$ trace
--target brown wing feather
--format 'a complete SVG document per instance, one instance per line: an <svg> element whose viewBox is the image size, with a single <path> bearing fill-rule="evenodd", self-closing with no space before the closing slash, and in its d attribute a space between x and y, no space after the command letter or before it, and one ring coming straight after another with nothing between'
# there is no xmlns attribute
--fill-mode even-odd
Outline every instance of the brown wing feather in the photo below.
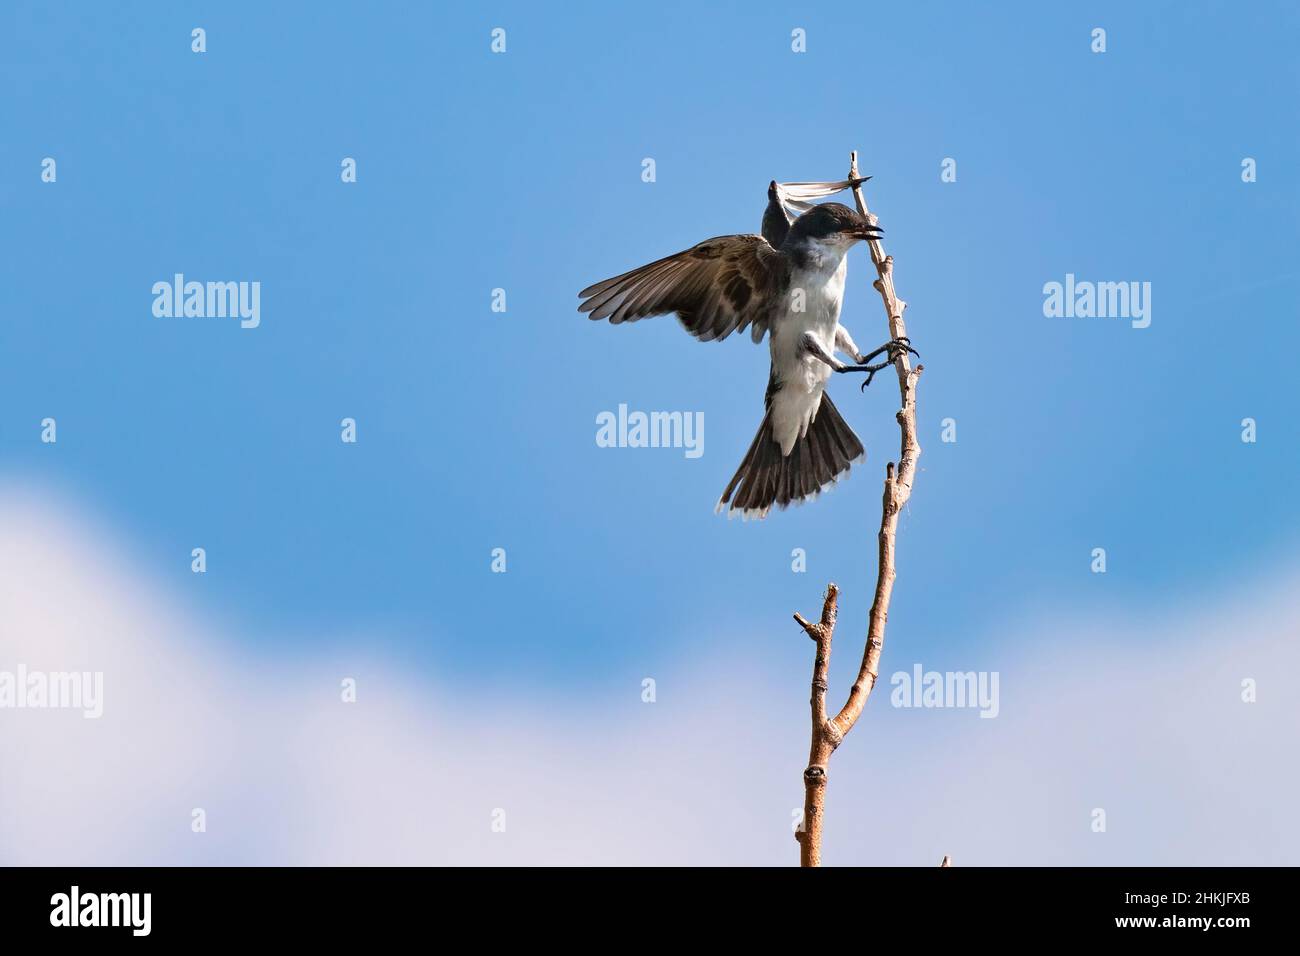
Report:
<svg viewBox="0 0 1300 956"><path fill-rule="evenodd" d="M720 340L751 325L753 341L760 342L789 285L789 269L784 257L758 235L737 235L712 238L684 251L595 284L578 293L584 301L578 307L594 320L607 319L613 324L675 312L688 332L702 341Z"/></svg>

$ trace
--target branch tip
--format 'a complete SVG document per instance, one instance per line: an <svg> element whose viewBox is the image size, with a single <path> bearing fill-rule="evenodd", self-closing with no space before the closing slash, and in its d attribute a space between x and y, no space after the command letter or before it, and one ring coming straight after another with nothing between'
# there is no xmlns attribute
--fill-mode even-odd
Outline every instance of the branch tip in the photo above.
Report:
<svg viewBox="0 0 1300 956"><path fill-rule="evenodd" d="M834 628L837 611L838 588L832 581L828 586L825 596L821 620L822 628L828 632Z"/></svg>

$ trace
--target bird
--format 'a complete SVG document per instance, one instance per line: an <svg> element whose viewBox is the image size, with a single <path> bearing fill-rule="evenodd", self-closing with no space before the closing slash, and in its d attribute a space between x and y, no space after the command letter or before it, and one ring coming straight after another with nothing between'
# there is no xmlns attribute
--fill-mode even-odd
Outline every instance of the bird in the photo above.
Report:
<svg viewBox="0 0 1300 956"><path fill-rule="evenodd" d="M789 190L772 180L759 234L724 235L708 239L685 250L588 286L579 293L579 312L615 325L674 312L685 330L700 341L720 341L748 329L755 345L769 337L770 373L764 400L765 413L752 443L714 509L746 518L764 518L773 510L817 496L865 457L865 450L824 389L832 373L866 372L864 386L903 351L917 354L906 338L895 339L867 354L860 353L850 334L839 322L846 278L846 253L857 242L881 237L877 222L837 202L814 204L800 201L793 196L822 196L864 182L867 177L835 183L787 184ZM851 365L834 358L837 351L854 359ZM887 352L889 360L872 366L871 360ZM801 211L797 218L789 216L787 205Z"/></svg>

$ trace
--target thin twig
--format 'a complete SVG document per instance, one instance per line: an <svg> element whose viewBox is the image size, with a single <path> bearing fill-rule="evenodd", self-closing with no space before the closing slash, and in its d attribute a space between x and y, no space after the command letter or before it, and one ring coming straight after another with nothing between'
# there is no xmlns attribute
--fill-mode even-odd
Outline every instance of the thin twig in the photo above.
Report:
<svg viewBox="0 0 1300 956"><path fill-rule="evenodd" d="M821 622L814 626L797 614L795 618L817 645L812 688L812 732L809 764L804 772L805 799L803 827L797 832L802 866L819 866L827 773L830 756L857 722L876 683L895 576L895 545L898 516L910 498L920 451L915 422L916 387L924 366L911 367L907 352L900 352L894 362L899 381L901 406L896 415L902 437L898 467L892 462L887 463L878 544L878 575L862 662L846 702L834 718L827 720L825 706L826 678L835 621L838 590L834 584L828 586ZM880 294L886 310L891 340L907 337L903 314L907 304L896 295L892 276L893 258L886 255L879 239L867 241L879 277L872 283ZM870 217L860 183L852 188L857 208L862 215ZM857 153L853 152L848 179L859 180Z"/></svg>
<svg viewBox="0 0 1300 956"><path fill-rule="evenodd" d="M826 717L825 697L828 687L827 674L837 611L838 587L832 582L827 588L820 622L813 625L796 612L794 618L816 644L816 654L812 680L810 702L813 729L809 763L804 773L805 801L803 825L795 834L801 845L801 866L819 866L822 826L822 810L826 780L826 766L830 753L838 743L838 734Z"/></svg>

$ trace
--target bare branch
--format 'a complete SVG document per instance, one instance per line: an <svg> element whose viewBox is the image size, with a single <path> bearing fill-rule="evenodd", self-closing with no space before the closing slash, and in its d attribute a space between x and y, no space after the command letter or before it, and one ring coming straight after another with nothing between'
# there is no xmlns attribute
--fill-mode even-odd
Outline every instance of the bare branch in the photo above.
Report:
<svg viewBox="0 0 1300 956"><path fill-rule="evenodd" d="M810 703L812 722L812 740L808 765L804 771L805 799L803 823L795 835L801 846L801 866L819 866L820 858L822 807L829 755L838 744L838 733L831 734L831 723L827 720L825 698L828 687L827 677L832 640L837 614L838 587L832 582L827 588L820 623L812 624L797 613L793 616L816 643L816 654L811 686Z"/></svg>
<svg viewBox="0 0 1300 956"><path fill-rule="evenodd" d="M882 501L882 516L878 539L878 574L862 662L846 702L833 719L827 720L825 707L826 679L834 627L837 593L835 585L829 585L821 623L813 626L796 613L795 618L818 644L812 684L812 735L809 764L804 772L805 800L803 828L795 835L801 846L801 866L819 866L828 759L857 722L876 683L895 577L895 551L898 516L909 500L921 451L915 430L916 388L924 366L911 367L907 352L899 352L894 359L900 390L900 408L896 414L902 438L897 469L892 461L887 464ZM893 283L893 259L885 253L879 238L867 241L879 277L872 283L881 296L886 312L891 340L908 336L903 316L907 304L897 296ZM871 218L863 195L856 155L854 151L848 176L859 213ZM947 856L944 865L951 865Z"/></svg>

